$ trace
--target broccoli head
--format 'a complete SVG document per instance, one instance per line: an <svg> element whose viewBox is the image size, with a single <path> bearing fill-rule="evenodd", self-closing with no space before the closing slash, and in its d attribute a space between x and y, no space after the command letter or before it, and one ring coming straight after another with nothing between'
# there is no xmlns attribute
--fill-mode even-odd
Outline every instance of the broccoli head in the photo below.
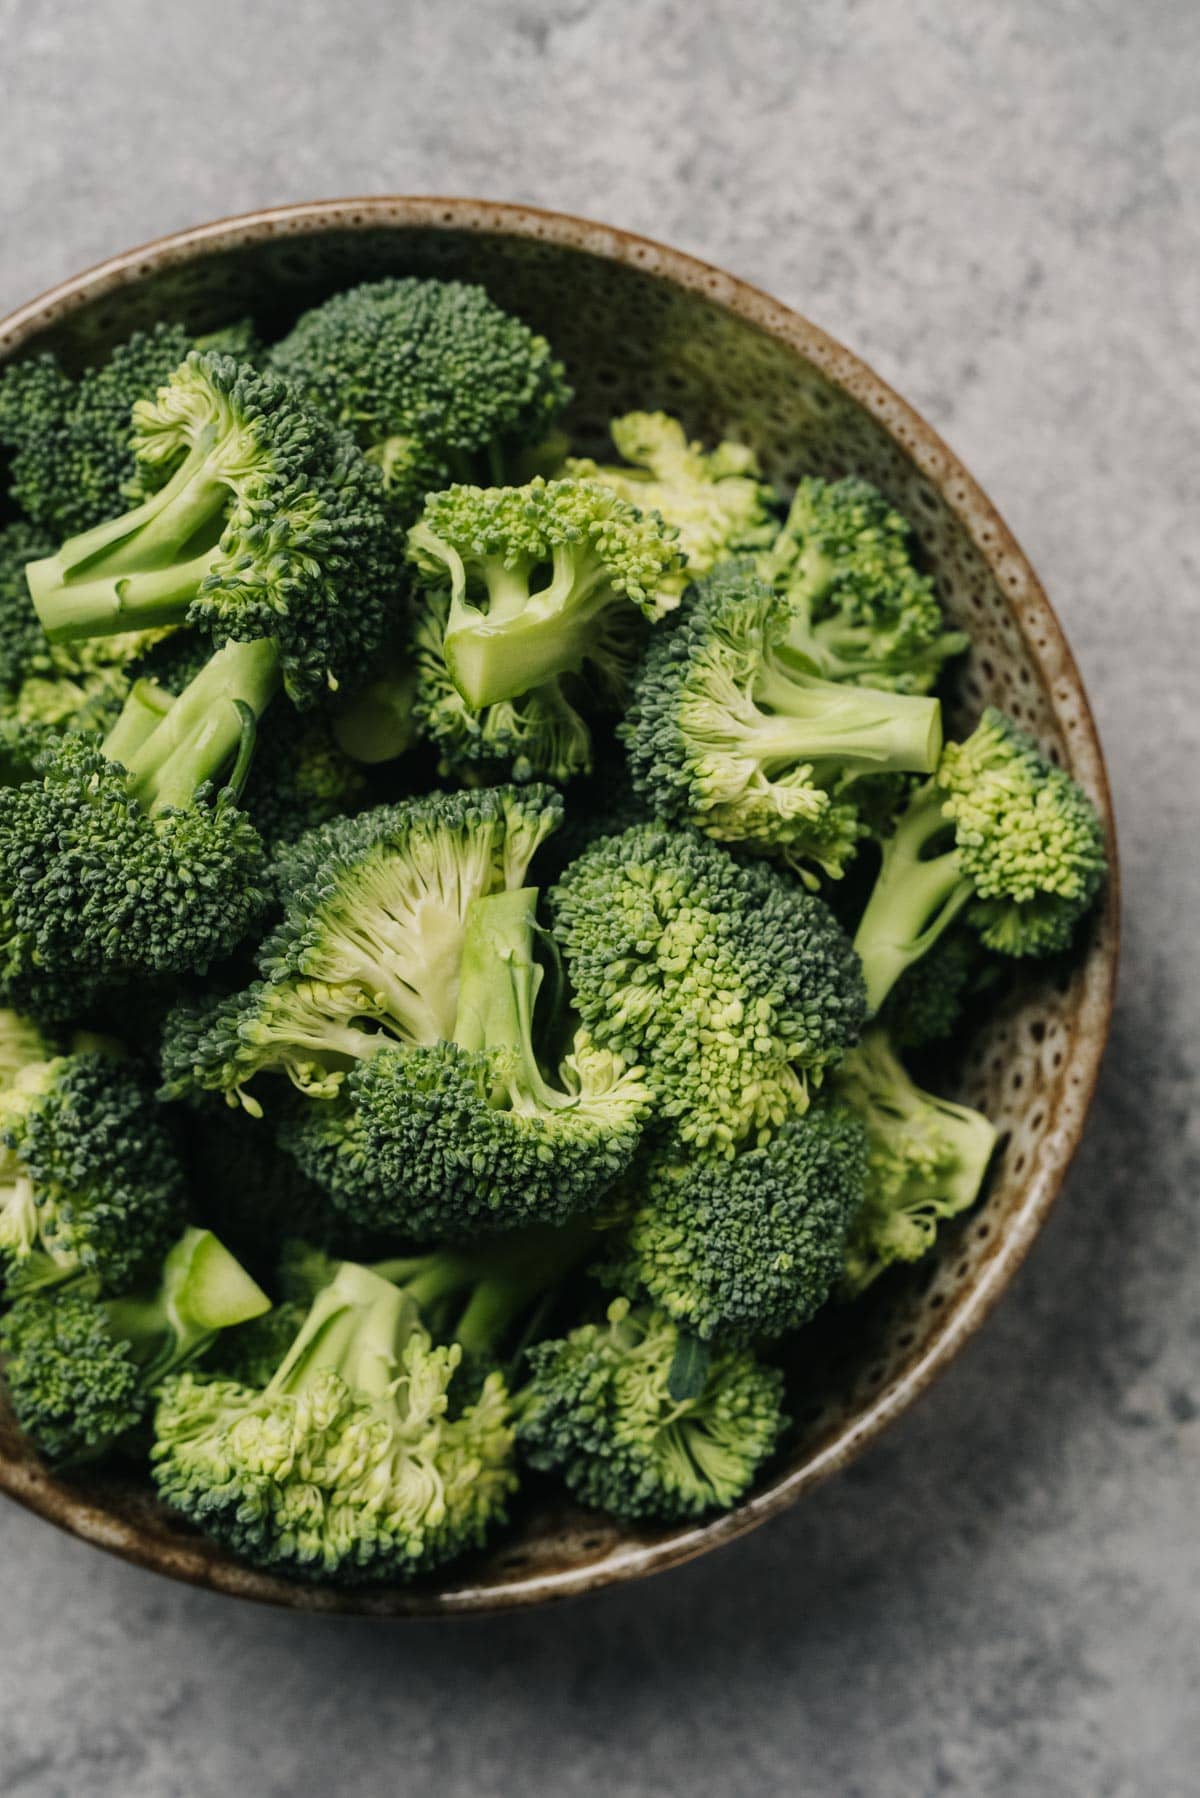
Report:
<svg viewBox="0 0 1200 1798"><path fill-rule="evenodd" d="M867 1130L868 1154L865 1201L851 1224L842 1279L843 1296L856 1297L892 1263L916 1261L932 1247L940 1222L969 1208L978 1197L998 1137L995 1128L983 1114L923 1091L910 1079L883 1029L871 1029L837 1072L836 1085L840 1098L860 1116Z"/></svg>
<svg viewBox="0 0 1200 1798"><path fill-rule="evenodd" d="M556 935L563 949L578 1010L595 1043L643 1065L659 1112L685 1141L718 1153L733 1154L738 1143L764 1135L806 1108L808 1091L857 1037L863 1014L862 976L849 943L824 903L763 863L742 864L695 832L641 824L592 845L569 867L551 893Z"/></svg>
<svg viewBox="0 0 1200 1798"><path fill-rule="evenodd" d="M694 1374L697 1363L678 1327L661 1312L631 1308L628 1299L617 1298L609 1308L606 1323L582 1325L564 1338L538 1343L529 1350L530 1380L517 1396L518 1443L524 1457L536 1470L557 1473L581 1501L629 1519L680 1520L731 1507L742 1496L774 1449L783 1428L783 1382L779 1372L758 1362L749 1350L715 1347L707 1359L701 1354L699 1378L680 1382L679 1373L684 1358Z"/></svg>
<svg viewBox="0 0 1200 1798"><path fill-rule="evenodd" d="M0 1350L16 1419L42 1453L55 1462L85 1460L101 1455L145 1417L157 1386L169 1373L202 1355L221 1331L268 1310L269 1300L210 1232L187 1229L163 1259L157 1285L106 1299L96 1276L82 1275L53 1292L35 1291L20 1297L0 1321Z"/></svg>
<svg viewBox="0 0 1200 1798"><path fill-rule="evenodd" d="M652 635L628 713L617 731L626 744L635 786L663 818L692 822L710 836L778 855L801 870L809 863L838 878L866 830L852 800L855 777L933 770L941 747L940 709L937 700L854 687L822 679L787 653L788 606L744 562L724 564L690 590L676 619Z"/></svg>
<svg viewBox="0 0 1200 1798"><path fill-rule="evenodd" d="M154 1418L153 1472L161 1497L243 1558L286 1574L356 1582L405 1579L480 1544L503 1518L514 1483L509 1400L500 1374L490 1374L474 1402L449 1415L461 1349L434 1345L409 1294L365 1267L345 1262L317 1296L293 1342L263 1388L185 1373L165 1381Z"/></svg>
<svg viewBox="0 0 1200 1798"><path fill-rule="evenodd" d="M1044 755L1032 737L991 708L966 742L947 744L934 777L916 790L883 848L882 863L854 940L865 971L870 1011L877 1012L899 977L925 955L960 914L988 949L1008 956L1045 956L1065 949L1103 882L1106 868L1104 833L1094 807L1073 779Z"/></svg>

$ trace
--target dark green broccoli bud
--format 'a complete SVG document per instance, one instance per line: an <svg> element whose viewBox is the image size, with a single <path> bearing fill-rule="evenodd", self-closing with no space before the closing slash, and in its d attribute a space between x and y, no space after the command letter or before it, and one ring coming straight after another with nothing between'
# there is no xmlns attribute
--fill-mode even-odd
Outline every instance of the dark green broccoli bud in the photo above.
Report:
<svg viewBox="0 0 1200 1798"><path fill-rule="evenodd" d="M54 671L49 643L35 612L24 575L25 564L50 552L54 545L46 532L24 521L17 521L0 530L0 690L11 695L30 675L51 675Z"/></svg>
<svg viewBox="0 0 1200 1798"><path fill-rule="evenodd" d="M614 445L629 466L603 466L587 458L568 458L563 471L569 478L598 480L643 512L656 512L678 531L685 564L668 579L676 593L730 556L768 548L776 538L779 524L772 511L777 495L763 482L755 453L747 446L726 440L708 452L697 442L689 442L681 422L663 413L631 412L611 421L610 429Z"/></svg>
<svg viewBox="0 0 1200 1798"><path fill-rule="evenodd" d="M759 1363L748 1349L714 1348L695 1391L681 1392L676 1377L684 1336L662 1312L632 1308L622 1297L609 1307L606 1324L585 1324L561 1339L539 1343L529 1350L530 1382L517 1396L518 1442L524 1458L537 1470L558 1474L580 1501L625 1518L685 1519L732 1506L743 1495L775 1447L786 1421L782 1415L783 1383L779 1371Z"/></svg>
<svg viewBox="0 0 1200 1798"><path fill-rule="evenodd" d="M470 707L477 709L518 697L560 676L579 673L586 666L612 688L637 649L642 619L658 619L678 601L663 585L682 563L673 532L655 514L644 515L598 482L536 479L524 487L486 489L462 485L429 495L421 519L408 534L409 556L425 589L447 609L442 649L450 675Z"/></svg>
<svg viewBox="0 0 1200 1798"><path fill-rule="evenodd" d="M642 1292L684 1330L705 1341L718 1336L728 1345L772 1337L802 1327L827 1300L842 1271L848 1227L863 1201L866 1172L866 1139L862 1125L845 1107L822 1105L784 1124L765 1147L747 1150L733 1159L685 1157L670 1148L653 1155L633 1187L634 1209L605 1278L621 1290Z"/></svg>
<svg viewBox="0 0 1200 1798"><path fill-rule="evenodd" d="M0 1098L0 1273L6 1273L10 1292L57 1284L80 1272L95 1275L101 1292L118 1292L132 1283L164 1252L182 1223L184 1183L179 1157L143 1078L131 1063L102 1052L86 1052L33 1061L20 1070Z"/></svg>
<svg viewBox="0 0 1200 1798"><path fill-rule="evenodd" d="M631 1161L650 1105L639 1071L579 1033L553 1078L544 1075L534 1044L536 1003L543 974L534 957L537 889L525 888L478 898L468 913L458 977L457 1015L447 1039L420 1046L382 1048L349 1075L344 1106L309 1103L283 1123L279 1140L356 1224L364 1228L400 1230L419 1239L556 1222L593 1208Z"/></svg>
<svg viewBox="0 0 1200 1798"><path fill-rule="evenodd" d="M245 1087L260 1072L284 1072L303 1093L329 1099L344 1085L348 1070L389 1043L430 1045L453 1036L463 938L470 902L480 895L522 885L535 852L561 819L562 801L547 788L529 787L435 795L331 821L279 850L272 870L285 915L260 952L263 979L235 998L182 1006L168 1029L163 1048L164 1096L175 1099L203 1090L223 1092L257 1114L262 1108Z"/></svg>
<svg viewBox="0 0 1200 1798"><path fill-rule="evenodd" d="M317 1296L298 1334L265 1388L184 1373L165 1382L154 1417L153 1477L164 1500L246 1560L292 1575L356 1582L405 1579L481 1544L504 1517L514 1483L509 1399L501 1375L491 1374L473 1404L449 1414L461 1348L434 1346L411 1296L367 1268L346 1262Z"/></svg>
<svg viewBox="0 0 1200 1798"><path fill-rule="evenodd" d="M695 832L645 824L597 842L569 867L551 894L556 934L564 952L577 1008L595 1043L643 1065L659 1111L689 1144L729 1154L746 1138L759 1138L806 1108L808 1091L856 1040L863 1016L862 976L849 943L826 906L776 870L759 863L742 864Z"/></svg>
<svg viewBox="0 0 1200 1798"><path fill-rule="evenodd" d="M663 818L692 822L712 837L780 856L801 871L811 862L832 878L839 878L865 830L853 804L853 777L908 771L928 772L935 767L942 742L938 701L875 691L822 680L787 653L788 604L757 578L749 562L724 564L691 589L671 626L653 633L626 718L617 731L627 746L635 786Z"/></svg>
<svg viewBox="0 0 1200 1798"><path fill-rule="evenodd" d="M43 627L54 642L187 622L201 627L217 642L266 638L277 644L286 689L297 704L310 704L327 687L366 676L370 656L384 639L402 575L379 475L348 438L301 404L285 383L218 354L192 352L151 401L138 401L133 410L132 440L139 463L166 477L163 485L130 512L64 541L57 554L28 565L27 578Z"/></svg>
<svg viewBox="0 0 1200 1798"><path fill-rule="evenodd" d="M871 1029L837 1072L836 1085L840 1097L861 1117L868 1134L868 1160L865 1202L851 1224L842 1279L843 1297L856 1297L893 1263L917 1261L932 1247L940 1222L968 1209L979 1195L997 1139L996 1129L983 1114L923 1091L912 1082L882 1029Z"/></svg>
<svg viewBox="0 0 1200 1798"><path fill-rule="evenodd" d="M880 1020L898 1049L921 1048L952 1036L961 1022L965 1007L980 989L988 984L999 965L990 960L975 934L961 924L950 928L919 961L910 966L898 979L881 1008Z"/></svg>
<svg viewBox="0 0 1200 1798"><path fill-rule="evenodd" d="M335 818L362 809L367 799L367 782L361 770L339 746L329 714L323 711L305 714L287 714L273 720L255 755L242 797L242 806L264 841L273 848Z"/></svg>
<svg viewBox="0 0 1200 1798"><path fill-rule="evenodd" d="M111 983L139 975L201 971L235 946L259 918L265 899L266 855L258 833L235 802L254 737L254 724L276 690L279 670L271 644L228 644L176 700L145 682L137 683L103 746L82 734L66 733L51 742L35 763L38 778L0 791L0 917L3 927L3 986L9 999L33 968L101 976ZM235 757L230 784L213 798L211 784Z"/></svg>
<svg viewBox="0 0 1200 1798"><path fill-rule="evenodd" d="M0 1344L10 1396L18 1422L42 1453L55 1462L91 1459L107 1451L145 1416L157 1386L169 1373L201 1356L220 1331L267 1311L270 1301L211 1233L189 1228L166 1255L157 1287L113 1298L103 1298L98 1280L84 1275L53 1292L32 1292L20 1298L0 1321Z"/></svg>
<svg viewBox="0 0 1200 1798"><path fill-rule="evenodd" d="M916 791L883 849L882 864L854 940L865 970L869 1009L877 1012L900 975L926 954L960 914L992 951L1009 956L1044 956L1064 950L1098 893L1106 871L1104 832L1094 807L1073 779L1044 755L1032 737L991 708L966 742L946 746L935 776Z"/></svg>
<svg viewBox="0 0 1200 1798"><path fill-rule="evenodd" d="M946 661L969 648L967 634L947 629L931 580L914 565L911 527L876 488L858 477L829 482L810 476L799 483L783 530L771 549L757 558L762 577L785 597L791 616L786 645L823 678L917 695L932 691Z"/></svg>
<svg viewBox="0 0 1200 1798"><path fill-rule="evenodd" d="M548 343L493 303L481 286L406 277L367 283L341 293L303 315L289 335L271 351L271 367L291 380L310 403L349 431L380 465L400 515L414 516L425 493L456 479L501 480L507 462L543 440L572 396Z"/></svg>

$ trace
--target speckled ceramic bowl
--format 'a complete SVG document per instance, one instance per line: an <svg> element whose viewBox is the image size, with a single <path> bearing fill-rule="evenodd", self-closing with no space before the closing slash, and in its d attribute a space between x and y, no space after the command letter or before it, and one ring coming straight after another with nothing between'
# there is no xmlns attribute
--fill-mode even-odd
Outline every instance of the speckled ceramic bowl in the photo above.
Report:
<svg viewBox="0 0 1200 1798"><path fill-rule="evenodd" d="M951 619L970 630L975 646L959 685L960 724L990 701L1019 718L1092 794L1108 824L1114 871L1106 902L1069 976L1028 970L1008 991L955 1074L956 1095L982 1108L1000 1127L1003 1151L984 1206L943 1231L935 1258L810 1334L791 1389L795 1428L769 1475L736 1511L692 1528L633 1529L553 1500L536 1500L492 1551L423 1584L365 1594L295 1586L242 1567L170 1517L141 1485L107 1472L62 1479L45 1470L0 1408L0 1489L48 1519L139 1564L222 1592L304 1609L412 1616L471 1612L544 1602L669 1567L744 1535L850 1461L942 1371L988 1314L1030 1246L1060 1186L1084 1125L1108 1028L1117 959L1117 887L1111 810L1100 746L1074 660L1036 576L987 498L927 424L862 363L802 317L716 268L616 229L534 209L454 199L380 198L292 206L199 227L124 254L59 286L0 322L0 359L51 346L74 364L91 358L137 326L172 317L204 329L248 311L270 330L339 287L366 278L407 273L472 279L548 335L567 364L578 394L572 424L579 441L601 449L609 416L632 407L668 408L704 439L728 433L755 446L769 475L785 487L803 471L869 476L914 522Z"/></svg>

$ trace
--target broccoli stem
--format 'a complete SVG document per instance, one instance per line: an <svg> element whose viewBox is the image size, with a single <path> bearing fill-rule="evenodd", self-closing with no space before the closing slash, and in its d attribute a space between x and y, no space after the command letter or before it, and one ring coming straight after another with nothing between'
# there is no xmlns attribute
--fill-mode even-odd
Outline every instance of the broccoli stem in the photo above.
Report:
<svg viewBox="0 0 1200 1798"><path fill-rule="evenodd" d="M211 1232L189 1227L165 1258L159 1287L151 1295L126 1297L109 1301L105 1307L114 1335L128 1342L134 1360L145 1369L147 1386L201 1353L220 1331L270 1310L270 1300Z"/></svg>
<svg viewBox="0 0 1200 1798"><path fill-rule="evenodd" d="M877 1013L899 976L931 948L972 895L972 882L963 875L955 848L932 854L937 843L951 828L943 813L944 796L935 781L928 781L913 795L893 835L884 846L880 870L853 942L864 967L869 1015Z"/></svg>
<svg viewBox="0 0 1200 1798"><path fill-rule="evenodd" d="M468 704L476 709L516 697L565 673L578 672L589 652L589 626L614 600L604 565L596 556L581 556L577 544L554 548L551 579L546 587L530 595L526 572L489 564L486 574L490 609L485 617L468 608L465 619L456 593L445 637L444 650L448 670ZM622 598L614 603L631 604Z"/></svg>
<svg viewBox="0 0 1200 1798"><path fill-rule="evenodd" d="M567 1096L549 1087L542 1077L533 1048L533 1013L544 972L532 955L539 890L523 886L475 899L468 910L463 941L454 1041L463 1050L497 1052L497 1069L507 1102L516 1109L553 1109L571 1103Z"/></svg>
<svg viewBox="0 0 1200 1798"><path fill-rule="evenodd" d="M103 748L107 757L128 767L130 760L164 719L174 702L174 696L148 679L139 679L133 686L116 721L104 741Z"/></svg>
<svg viewBox="0 0 1200 1798"><path fill-rule="evenodd" d="M941 707L937 699L897 694L830 682L765 661L754 687L754 700L771 715L753 734L753 743L764 763L801 759L816 764L829 760L845 773L882 772L930 773L936 768L942 747Z"/></svg>
<svg viewBox="0 0 1200 1798"><path fill-rule="evenodd" d="M364 1266L343 1261L329 1285L320 1290L298 1334L266 1391L294 1395L311 1389L325 1372L335 1372L355 1391L384 1399L396 1390L397 1367L405 1342L418 1322L417 1306L410 1294Z"/></svg>
<svg viewBox="0 0 1200 1798"><path fill-rule="evenodd" d="M280 686L280 661L277 647L271 638L246 643L230 642L213 655L166 712L155 729L125 759L134 795L147 811L187 807L200 786L216 777L243 744L249 724L261 717ZM113 734L123 728L120 720Z"/></svg>

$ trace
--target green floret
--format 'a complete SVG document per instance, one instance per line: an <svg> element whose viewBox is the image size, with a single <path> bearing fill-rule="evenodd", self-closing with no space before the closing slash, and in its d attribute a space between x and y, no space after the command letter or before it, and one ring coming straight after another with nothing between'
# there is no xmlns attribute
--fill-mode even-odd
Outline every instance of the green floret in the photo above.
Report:
<svg viewBox="0 0 1200 1798"><path fill-rule="evenodd" d="M280 1140L355 1223L364 1228L397 1229L420 1238L557 1222L593 1208L632 1160L648 1112L649 1094L637 1070L579 1033L554 1075L546 1077L535 1047L535 1010L544 972L535 961L537 889L525 888L477 898L468 913L457 983L457 1014L446 1040L380 1050L351 1073L343 1106L307 1105L284 1124Z"/></svg>
<svg viewBox="0 0 1200 1798"><path fill-rule="evenodd" d="M784 1125L765 1147L746 1151L733 1159L685 1158L670 1148L653 1156L636 1184L634 1208L615 1258L604 1276L620 1289L642 1292L683 1329L706 1342L718 1336L726 1345L772 1337L802 1327L826 1301L841 1275L848 1228L864 1197L866 1142L862 1124L843 1107L823 1105Z"/></svg>
<svg viewBox="0 0 1200 1798"><path fill-rule="evenodd" d="M447 608L442 648L449 673L470 707L476 710L521 696L553 679L585 669L604 687L619 692L623 676L637 651L643 619L657 619L677 602L663 585L682 563L673 533L656 514L645 515L598 482L536 479L524 487L488 489L459 485L429 496L422 517L409 533L409 557L429 594Z"/></svg>
<svg viewBox="0 0 1200 1798"><path fill-rule="evenodd" d="M863 1014L862 974L848 942L825 904L764 864L743 865L693 831L642 825L597 842L571 865L551 894L556 936L564 952L577 1008L595 1043L643 1065L659 1112L687 1143L731 1155L738 1143L764 1135L807 1107L808 1088L842 1057L859 1032Z"/></svg>
<svg viewBox="0 0 1200 1798"><path fill-rule="evenodd" d="M865 1202L851 1225L841 1288L845 1297L857 1296L893 1263L917 1261L932 1247L940 1222L969 1208L979 1195L998 1133L984 1115L919 1089L907 1074L883 1030L871 1029L835 1076L839 1096L863 1119L869 1140Z"/></svg>
<svg viewBox="0 0 1200 1798"><path fill-rule="evenodd" d="M65 541L56 555L31 563L26 574L42 625L54 642L187 622L200 626L217 642L266 638L276 645L287 691L298 704L307 704L343 679L361 679L386 630L402 576L379 477L347 436L303 405L284 383L220 354L192 352L151 401L139 401L133 409L132 444L140 465L165 483L131 511Z"/></svg>
<svg viewBox="0 0 1200 1798"><path fill-rule="evenodd" d="M393 278L356 286L303 315L289 335L271 351L271 367L292 381L308 401L350 432L380 465L400 514L415 515L425 493L455 479L501 480L513 457L537 445L549 433L572 394L546 340L494 304L482 287L456 282Z"/></svg>
<svg viewBox="0 0 1200 1798"><path fill-rule="evenodd" d="M779 527L772 511L777 495L763 482L755 453L749 447L725 440L710 452L687 438L681 422L663 413L631 412L610 422L613 444L628 466L603 466L587 458L569 458L563 471L571 478L597 480L643 511L656 511L677 531L686 563L669 578L676 593L731 555L767 548L775 539Z"/></svg>
<svg viewBox="0 0 1200 1798"><path fill-rule="evenodd" d="M118 1292L137 1279L166 1249L181 1223L184 1182L178 1155L144 1081L132 1064L106 1053L84 1052L29 1062L0 1096L0 1272L7 1275L10 1292L57 1284L80 1272L95 1276L101 1292Z"/></svg>
<svg viewBox="0 0 1200 1798"><path fill-rule="evenodd" d="M361 770L339 746L332 721L325 710L309 714L288 714L274 719L254 757L241 803L266 844L275 848L328 821L361 810L367 798L367 782Z"/></svg>
<svg viewBox="0 0 1200 1798"><path fill-rule="evenodd" d="M177 700L144 682L137 683L104 744L71 732L47 740L35 763L36 778L0 791L0 985L14 1002L37 968L60 977L71 971L112 983L140 975L199 971L235 946L259 917L264 902L266 863L261 839L236 802L259 716L277 688L277 662L270 643L227 644ZM228 785L214 795L212 784L233 761Z"/></svg>
<svg viewBox="0 0 1200 1798"><path fill-rule="evenodd" d="M854 940L866 974L869 1008L877 1012L900 975L925 955L960 914L992 951L1009 956L1045 956L1065 949L1103 882L1106 866L1103 828L1091 802L1068 774L1045 757L1032 737L991 708L965 743L947 745L934 778L917 789L884 847L882 865Z"/></svg>
<svg viewBox="0 0 1200 1798"><path fill-rule="evenodd" d="M434 1346L411 1296L363 1266L343 1262L332 1282L318 1294L296 1338L265 1388L184 1374L165 1383L155 1415L154 1475L161 1497L244 1559L290 1575L358 1582L402 1580L480 1545L503 1519L514 1483L509 1399L500 1374L487 1377L475 1402L450 1415L461 1348Z"/></svg>
<svg viewBox="0 0 1200 1798"><path fill-rule="evenodd" d="M146 1415L157 1387L168 1374L201 1356L221 1331L268 1310L269 1300L210 1232L188 1229L164 1258L157 1287L105 1299L96 1278L84 1275L54 1292L34 1292L20 1298L0 1322L0 1346L11 1400L18 1422L42 1453L55 1462L91 1459L107 1451Z"/></svg>
<svg viewBox="0 0 1200 1798"><path fill-rule="evenodd" d="M951 927L921 959L906 969L892 988L880 1012L880 1019L897 1049L919 1049L952 1036L961 1023L965 1008L976 993L994 978L998 965L990 960L974 933L962 925Z"/></svg>
<svg viewBox="0 0 1200 1798"><path fill-rule="evenodd" d="M915 568L910 526L877 489L858 477L831 482L809 477L799 483L784 528L771 549L757 559L763 578L785 597L791 616L786 645L825 679L924 695L936 685L945 661L966 651L970 639L962 632L947 630L931 579Z"/></svg>
<svg viewBox="0 0 1200 1798"><path fill-rule="evenodd" d="M537 1344L528 1352L532 1377L517 1399L519 1445L525 1459L537 1470L558 1474L580 1501L628 1519L682 1520L735 1505L773 1451L784 1426L782 1376L744 1349L714 1348L698 1379L682 1384L678 1376L687 1340L662 1312L632 1309L622 1297L609 1306L607 1324L584 1324L562 1339Z"/></svg>
<svg viewBox="0 0 1200 1798"><path fill-rule="evenodd" d="M881 692L823 680L787 655L788 604L757 578L749 562L724 564L691 589L677 618L651 638L629 711L618 733L626 743L635 786L663 818L690 821L714 838L778 855L799 869L809 862L838 879L865 830L853 803L853 777L934 769L941 746L940 708L936 700Z"/></svg>
<svg viewBox="0 0 1200 1798"><path fill-rule="evenodd" d="M220 1091L256 1112L262 1108L245 1087L260 1072L285 1073L302 1092L327 1099L340 1090L350 1069L388 1044L431 1045L453 1035L463 939L470 902L480 895L522 885L535 851L561 820L561 799L546 788L529 787L434 795L332 821L280 850L273 870L285 915L262 949L260 981L235 998L180 1009L167 1033L163 1054L166 1096L177 1098L199 1090Z"/></svg>

